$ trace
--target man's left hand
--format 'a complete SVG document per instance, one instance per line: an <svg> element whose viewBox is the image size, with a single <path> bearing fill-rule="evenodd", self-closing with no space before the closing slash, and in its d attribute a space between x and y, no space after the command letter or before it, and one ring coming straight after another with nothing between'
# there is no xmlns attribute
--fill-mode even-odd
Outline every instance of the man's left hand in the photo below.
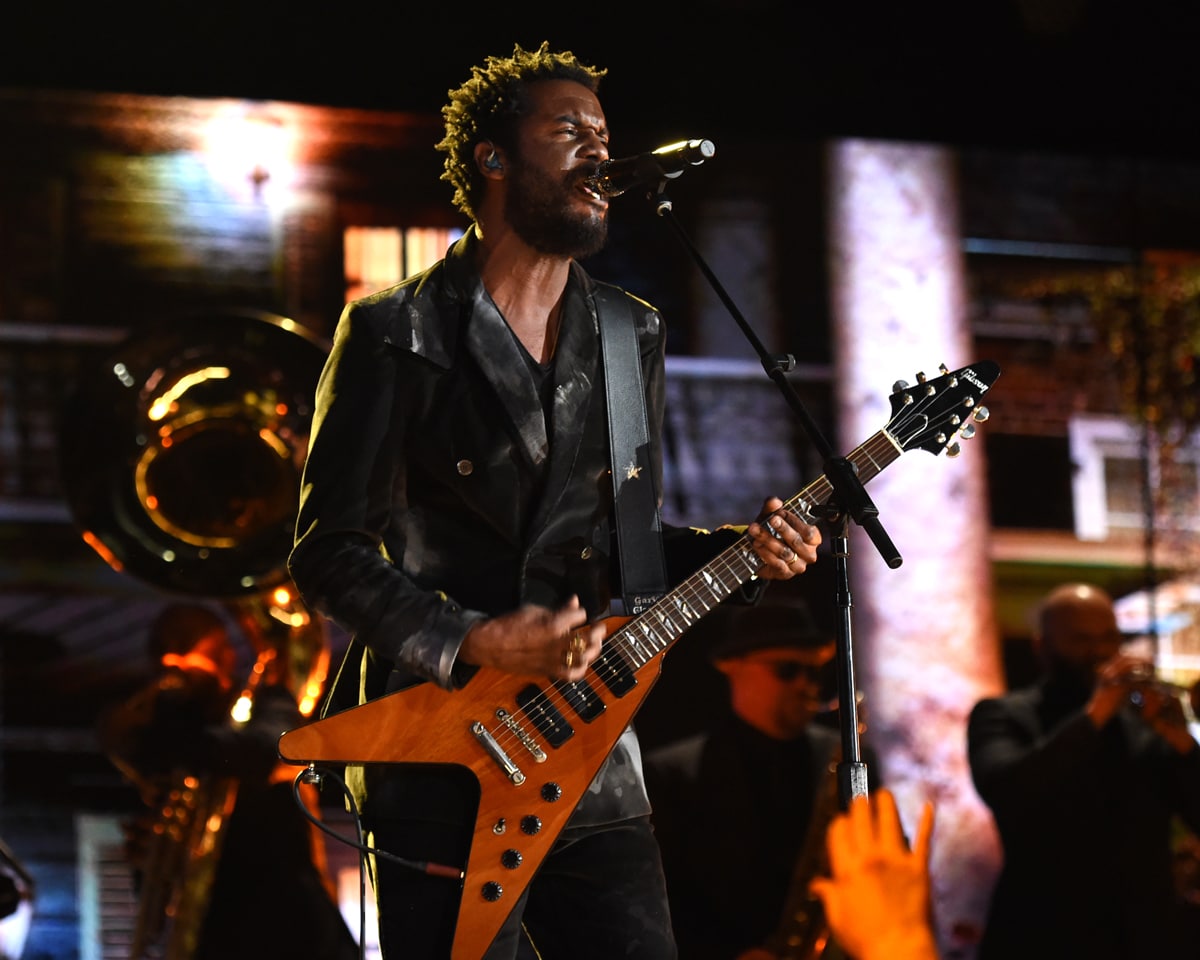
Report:
<svg viewBox="0 0 1200 960"><path fill-rule="evenodd" d="M806 523L793 513L784 509L783 501L775 496L766 500L758 520L748 526L747 533L753 542L755 552L764 563L757 573L760 578L771 580L787 580L805 571L808 565L817 560L817 549L823 539L817 527Z"/></svg>

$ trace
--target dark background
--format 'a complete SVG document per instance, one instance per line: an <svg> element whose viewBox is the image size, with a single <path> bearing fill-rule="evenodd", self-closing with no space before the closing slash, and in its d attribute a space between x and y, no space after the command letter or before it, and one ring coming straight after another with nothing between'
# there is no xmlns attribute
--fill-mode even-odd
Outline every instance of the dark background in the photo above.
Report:
<svg viewBox="0 0 1200 960"><path fill-rule="evenodd" d="M487 55L510 53L514 41L531 48L545 39L611 71L601 91L619 155L661 145L621 140L621 130L645 130L647 137L760 137L774 141L839 136L871 136L973 145L1168 156L1196 156L1196 13L1190 4L1155 0L980 0L968 3L809 4L786 0L696 0L688 3L598 3L580 6L509 3L369 4L72 4L32 2L9 8L0 38L0 85L192 96L225 96L419 112L439 110L447 90L467 78L469 67ZM776 158L769 168L786 177L786 158Z"/></svg>

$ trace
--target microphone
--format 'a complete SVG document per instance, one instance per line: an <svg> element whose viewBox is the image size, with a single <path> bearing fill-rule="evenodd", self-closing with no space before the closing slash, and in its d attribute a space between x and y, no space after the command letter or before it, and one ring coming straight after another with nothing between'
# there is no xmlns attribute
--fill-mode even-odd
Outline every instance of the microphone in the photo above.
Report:
<svg viewBox="0 0 1200 960"><path fill-rule="evenodd" d="M600 163L595 174L585 179L585 184L603 197L610 198L618 196L633 188L654 182L677 177L689 166L698 165L715 154L715 145L707 139L692 139L665 145L651 152L624 159L607 160Z"/></svg>

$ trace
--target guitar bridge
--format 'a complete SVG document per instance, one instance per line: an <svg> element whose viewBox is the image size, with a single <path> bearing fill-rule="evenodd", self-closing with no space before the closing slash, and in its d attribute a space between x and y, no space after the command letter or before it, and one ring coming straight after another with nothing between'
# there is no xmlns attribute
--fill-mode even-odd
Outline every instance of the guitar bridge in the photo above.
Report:
<svg viewBox="0 0 1200 960"><path fill-rule="evenodd" d="M496 711L496 716L520 741L538 763L546 762L547 756L531 735L529 735L522 725L507 711L502 708Z"/></svg>
<svg viewBox="0 0 1200 960"><path fill-rule="evenodd" d="M525 775L512 760L482 723L477 721L471 724L471 731L487 752L503 771L506 777L515 785L522 785L525 781Z"/></svg>

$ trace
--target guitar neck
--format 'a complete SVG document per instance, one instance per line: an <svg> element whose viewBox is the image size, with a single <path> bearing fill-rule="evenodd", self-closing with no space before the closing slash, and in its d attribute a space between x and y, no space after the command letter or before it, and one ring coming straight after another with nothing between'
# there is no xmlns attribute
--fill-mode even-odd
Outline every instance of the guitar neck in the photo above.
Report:
<svg viewBox="0 0 1200 960"><path fill-rule="evenodd" d="M743 537L689 577L646 611L610 635L605 646L619 652L638 669L662 653L689 628L756 574L762 564L748 535ZM866 483L902 454L903 449L887 430L881 430L853 450L847 457L860 481ZM785 508L812 524L818 520L813 511L828 501L833 493L833 483L823 474L783 504Z"/></svg>

